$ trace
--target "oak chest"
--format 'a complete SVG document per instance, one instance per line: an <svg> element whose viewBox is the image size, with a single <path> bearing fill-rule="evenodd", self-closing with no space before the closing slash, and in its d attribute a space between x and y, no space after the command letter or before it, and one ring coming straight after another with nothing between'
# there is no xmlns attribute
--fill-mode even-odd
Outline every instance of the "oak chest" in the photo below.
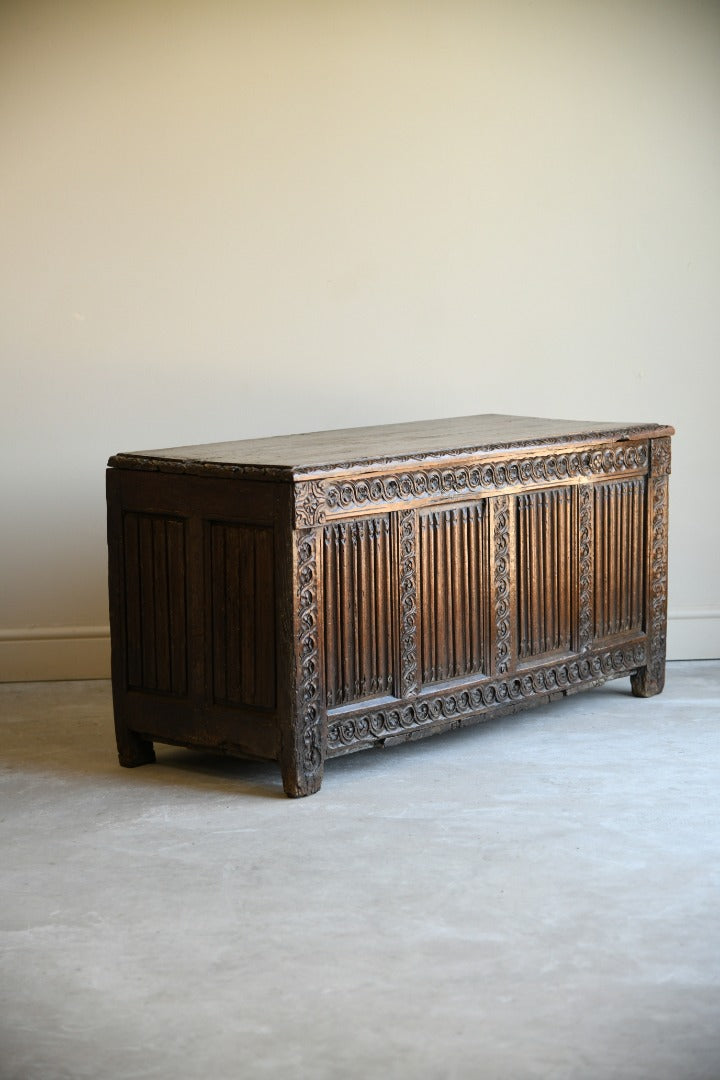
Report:
<svg viewBox="0 0 720 1080"><path fill-rule="evenodd" d="M657 694L663 687L666 631L668 481L671 426L594 423L494 415L478 416L119 454L110 459L107 480L113 699L120 764L130 767L153 761L155 740L279 762L286 794L297 797L319 790L326 760L336 755L423 736L521 709L625 675L637 696Z"/></svg>

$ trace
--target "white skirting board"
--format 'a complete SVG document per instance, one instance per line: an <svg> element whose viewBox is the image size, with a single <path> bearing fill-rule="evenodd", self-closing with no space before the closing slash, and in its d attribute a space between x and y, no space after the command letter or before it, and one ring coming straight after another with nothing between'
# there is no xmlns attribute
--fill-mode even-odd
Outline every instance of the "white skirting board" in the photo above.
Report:
<svg viewBox="0 0 720 1080"><path fill-rule="evenodd" d="M105 679L110 677L110 647L109 626L43 627L0 629L0 682L71 680L78 679Z"/></svg>
<svg viewBox="0 0 720 1080"><path fill-rule="evenodd" d="M61 627L0 629L0 682L39 681L86 679L107 679L110 675L110 642L108 626ZM668 621L668 660L713 659L720 658L720 609L680 609L671 612Z"/></svg>
<svg viewBox="0 0 720 1080"><path fill-rule="evenodd" d="M716 608L699 608L697 609L675 609L670 611L668 619L667 656L669 660L720 659L720 611Z"/></svg>

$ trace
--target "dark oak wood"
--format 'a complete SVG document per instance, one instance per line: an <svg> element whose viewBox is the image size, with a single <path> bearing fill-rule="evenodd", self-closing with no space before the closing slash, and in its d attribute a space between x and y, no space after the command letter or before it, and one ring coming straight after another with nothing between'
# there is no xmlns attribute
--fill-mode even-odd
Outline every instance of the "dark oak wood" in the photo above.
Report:
<svg viewBox="0 0 720 1080"><path fill-rule="evenodd" d="M113 700L120 763L129 767L153 761L156 741L278 761L287 795L300 796L319 790L328 757L419 737L529 707L626 674L637 697L659 693L664 681L667 591L667 524L671 426L652 424L588 423L490 415L114 455L107 478Z"/></svg>

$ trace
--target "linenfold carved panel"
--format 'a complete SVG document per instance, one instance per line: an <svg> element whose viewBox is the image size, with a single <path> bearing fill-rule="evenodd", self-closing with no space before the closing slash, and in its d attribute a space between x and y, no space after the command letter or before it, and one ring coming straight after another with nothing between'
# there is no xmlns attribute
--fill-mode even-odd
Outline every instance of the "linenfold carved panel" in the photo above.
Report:
<svg viewBox="0 0 720 1080"><path fill-rule="evenodd" d="M323 553L326 699L329 708L359 699L392 693L394 687L395 617L396 599L392 569L390 515L325 525L323 531Z"/></svg>
<svg viewBox="0 0 720 1080"><path fill-rule="evenodd" d="M488 548L486 502L481 500L472 505L421 512L419 516L420 618L420 656L422 683L428 683L484 671L489 612L487 560Z"/></svg>
<svg viewBox="0 0 720 1080"><path fill-rule="evenodd" d="M132 512L128 511L123 516L123 534L125 597L125 649L127 668L127 685L131 688L183 696L187 691L187 608L186 585L186 520L175 516Z"/></svg>
<svg viewBox="0 0 720 1080"><path fill-rule="evenodd" d="M522 494L516 497L517 513L517 560L518 572L517 595L518 639L519 656L523 659L561 650L569 651L572 644L572 541L573 537L572 488L558 488Z"/></svg>
<svg viewBox="0 0 720 1080"><path fill-rule="evenodd" d="M594 634L597 639L641 629L643 621L644 574L643 537L645 513L645 478L626 479L594 485Z"/></svg>
<svg viewBox="0 0 720 1080"><path fill-rule="evenodd" d="M275 701L275 633L274 610L273 532L271 528L216 521L208 523L209 541L209 577L212 596L211 643L213 699L219 703L273 708Z"/></svg>

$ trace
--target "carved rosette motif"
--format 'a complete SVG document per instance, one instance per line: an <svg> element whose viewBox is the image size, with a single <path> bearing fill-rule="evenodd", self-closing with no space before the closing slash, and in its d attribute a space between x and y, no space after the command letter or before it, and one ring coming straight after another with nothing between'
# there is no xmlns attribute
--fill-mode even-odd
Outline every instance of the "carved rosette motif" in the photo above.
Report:
<svg viewBox="0 0 720 1080"><path fill-rule="evenodd" d="M609 445L590 450L443 469L422 469L373 477L325 482L324 497L327 514L336 514L365 507L371 507L435 496L452 496L497 491L507 487L554 483L576 478L595 477L645 469L649 459L648 444L644 442L620 447Z"/></svg>
<svg viewBox="0 0 720 1080"><path fill-rule="evenodd" d="M445 720L462 722L463 718L481 712L510 707L537 696L552 694L586 683L590 683L629 672L646 662L644 644L638 643L534 670L524 675L517 675L504 679L494 679L469 689L419 700L396 707L370 711L332 722L329 728L329 749L341 751L354 744L385 738Z"/></svg>
<svg viewBox="0 0 720 1080"><path fill-rule="evenodd" d="M402 510L399 515L400 583L401 627L400 640L401 684L403 697L410 696L418 692L417 662L417 532L415 510Z"/></svg>
<svg viewBox="0 0 720 1080"><path fill-rule="evenodd" d="M668 486L667 474L654 477L652 481L652 495L653 499L650 574L650 643L649 674L654 683L663 684L666 649L667 573Z"/></svg>
<svg viewBox="0 0 720 1080"><path fill-rule="evenodd" d="M579 607L578 620L578 644L581 651L589 648L592 638L593 613L592 608L593 586L593 562L592 557L593 535L593 494L591 486L581 485L578 490L579 516L579 569L578 592Z"/></svg>
<svg viewBox="0 0 720 1080"><path fill-rule="evenodd" d="M510 659L510 548L509 525L510 520L509 501L507 495L494 499L493 552L493 594L495 625L495 645L494 668L500 675L508 671Z"/></svg>
<svg viewBox="0 0 720 1080"><path fill-rule="evenodd" d="M670 438L664 437L652 440L651 457L651 472L653 476L666 475L670 474L671 468L671 442Z"/></svg>
<svg viewBox="0 0 720 1080"><path fill-rule="evenodd" d="M322 718L320 704L320 671L318 627L318 594L316 548L318 535L312 531L297 533L298 668L297 685L297 712L300 728L302 770L308 778L321 770L323 763L322 732Z"/></svg>
<svg viewBox="0 0 720 1080"><path fill-rule="evenodd" d="M325 510L326 506L324 486L322 481L309 481L295 482L294 490L295 524L297 528L307 528L325 522Z"/></svg>

